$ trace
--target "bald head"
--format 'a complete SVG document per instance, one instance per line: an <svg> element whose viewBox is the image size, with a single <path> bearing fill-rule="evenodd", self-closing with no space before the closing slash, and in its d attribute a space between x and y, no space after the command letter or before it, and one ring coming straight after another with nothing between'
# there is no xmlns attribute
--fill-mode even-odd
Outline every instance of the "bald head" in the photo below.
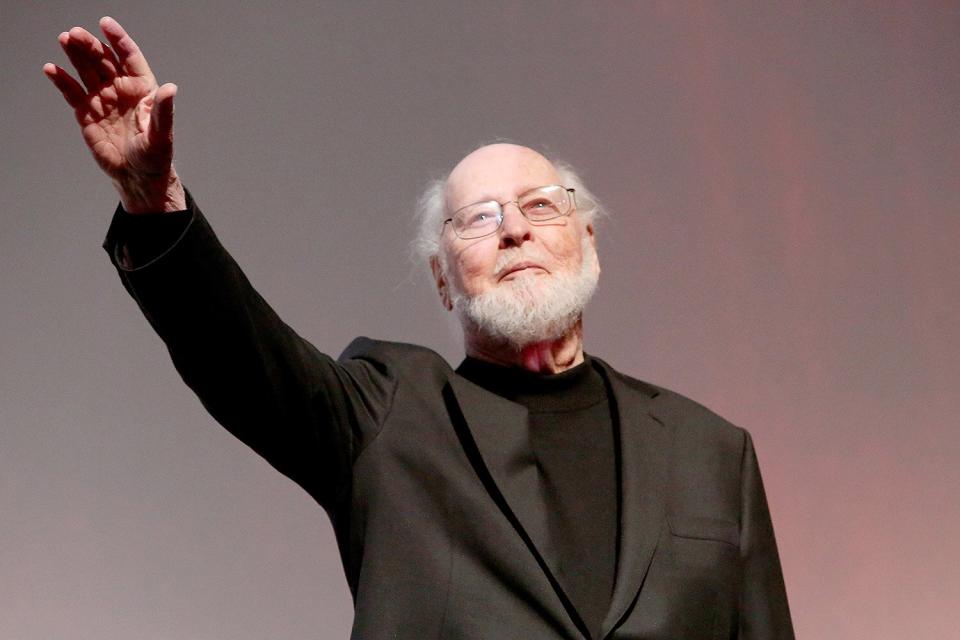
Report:
<svg viewBox="0 0 960 640"><path fill-rule="evenodd" d="M527 147L506 143L498 143L481 147L464 157L448 175L444 194L447 213L452 212L467 204L484 200L510 201L520 193L539 186L561 183L561 178L556 168L546 157Z"/></svg>

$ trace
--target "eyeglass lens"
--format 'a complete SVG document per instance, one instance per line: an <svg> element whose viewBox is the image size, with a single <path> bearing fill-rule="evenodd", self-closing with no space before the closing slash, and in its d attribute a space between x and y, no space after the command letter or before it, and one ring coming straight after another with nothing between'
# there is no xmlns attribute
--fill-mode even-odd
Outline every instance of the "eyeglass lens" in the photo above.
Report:
<svg viewBox="0 0 960 640"><path fill-rule="evenodd" d="M565 215L572 208L568 191L562 186L547 186L534 189L521 195L515 203L526 218L532 222L542 222ZM488 201L469 205L457 211L452 218L453 227L456 235L463 239L479 238L496 232L502 222L504 213L503 206L495 201Z"/></svg>

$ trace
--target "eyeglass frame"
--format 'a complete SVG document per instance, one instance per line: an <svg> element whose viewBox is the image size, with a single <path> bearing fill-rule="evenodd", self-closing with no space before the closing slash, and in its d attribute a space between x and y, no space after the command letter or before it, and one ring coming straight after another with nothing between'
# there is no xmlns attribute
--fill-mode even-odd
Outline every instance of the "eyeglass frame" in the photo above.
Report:
<svg viewBox="0 0 960 640"><path fill-rule="evenodd" d="M531 224L538 224L570 215L577 209L577 205L575 193L576 189L557 184L551 184L532 188L519 195L517 200L501 202L490 200L479 201L467 204L454 211L448 218L443 221L444 226L452 222L457 213L469 207L491 202L495 202L500 208L497 226L489 233L479 236L468 238L464 238L458 234L455 228L451 223L451 228L458 239L474 240L488 237L497 233L502 226L505 218L505 205L510 204L516 204L519 212ZM559 187L569 194L571 205L567 212L536 221L530 219L520 206L518 199L534 191L545 189L550 187Z"/></svg>

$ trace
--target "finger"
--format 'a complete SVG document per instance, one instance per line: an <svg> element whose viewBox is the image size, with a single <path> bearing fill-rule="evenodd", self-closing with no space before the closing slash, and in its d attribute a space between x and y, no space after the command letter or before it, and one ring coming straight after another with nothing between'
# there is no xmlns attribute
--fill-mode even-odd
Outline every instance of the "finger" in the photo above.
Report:
<svg viewBox="0 0 960 640"><path fill-rule="evenodd" d="M73 27L69 32L61 33L58 39L66 54L76 69L81 80L89 92L97 91L104 83L112 81L118 70L111 52L108 56L102 43L81 27Z"/></svg>
<svg viewBox="0 0 960 640"><path fill-rule="evenodd" d="M95 61L90 59L88 48L82 45L80 41L85 34L89 36L90 34L80 27L75 27L58 35L57 40L70 61L87 90L92 92L100 88L100 75L97 71Z"/></svg>
<svg viewBox="0 0 960 640"><path fill-rule="evenodd" d="M114 52L109 46L99 39L92 37L89 45L94 56L99 59L99 71L102 79L109 82L121 72L121 66Z"/></svg>
<svg viewBox="0 0 960 640"><path fill-rule="evenodd" d="M159 88L155 94L153 107L151 111L151 117L149 137L151 145L157 148L165 148L172 145L174 108L174 98L177 92L177 85L170 83L166 83Z"/></svg>
<svg viewBox="0 0 960 640"><path fill-rule="evenodd" d="M84 104L86 98L86 94L82 86L63 69L52 63L46 63L43 67L43 72L53 83L62 94L67 103L76 110Z"/></svg>
<svg viewBox="0 0 960 640"><path fill-rule="evenodd" d="M145 58L136 43L116 20L107 16L100 19L100 27L116 54L123 69L127 74L152 78L153 75Z"/></svg>

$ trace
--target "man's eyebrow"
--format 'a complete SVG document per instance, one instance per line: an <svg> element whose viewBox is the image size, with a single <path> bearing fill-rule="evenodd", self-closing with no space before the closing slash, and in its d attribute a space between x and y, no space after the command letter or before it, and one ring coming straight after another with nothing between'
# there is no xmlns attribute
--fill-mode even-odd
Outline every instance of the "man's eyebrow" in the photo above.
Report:
<svg viewBox="0 0 960 640"><path fill-rule="evenodd" d="M487 194L484 195L453 208L453 212L471 205L494 201L500 203L501 201L497 197ZM547 183L543 184L526 185L518 189L516 193L515 198L519 197L531 191L545 186L549 186L554 183ZM503 202L508 202L511 200L507 200Z"/></svg>
<svg viewBox="0 0 960 640"><path fill-rule="evenodd" d="M489 196L482 196L477 199L472 199L459 205L455 206L450 210L453 212L455 212L465 207L473 205L482 203L498 201L496 198L488 195Z"/></svg>

